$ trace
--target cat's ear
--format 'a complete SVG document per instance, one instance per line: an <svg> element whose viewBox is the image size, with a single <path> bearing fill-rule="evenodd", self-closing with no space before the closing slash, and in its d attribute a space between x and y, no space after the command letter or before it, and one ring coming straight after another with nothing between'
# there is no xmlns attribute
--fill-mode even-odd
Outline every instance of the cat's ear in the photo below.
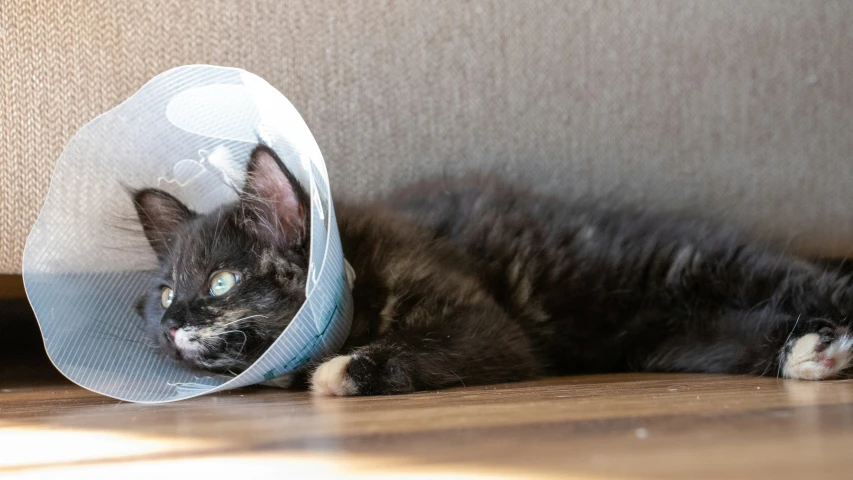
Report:
<svg viewBox="0 0 853 480"><path fill-rule="evenodd" d="M161 261L165 258L169 251L173 239L182 226L195 215L192 211L176 198L165 191L149 188L131 192L139 220L149 243Z"/></svg>
<svg viewBox="0 0 853 480"><path fill-rule="evenodd" d="M274 151L264 145L259 145L253 151L247 168L246 183L241 195L241 200L247 208L249 219L257 224L259 233L273 236L273 241L281 247L290 247L299 244L307 238L308 224L308 196L295 178L284 166Z"/></svg>

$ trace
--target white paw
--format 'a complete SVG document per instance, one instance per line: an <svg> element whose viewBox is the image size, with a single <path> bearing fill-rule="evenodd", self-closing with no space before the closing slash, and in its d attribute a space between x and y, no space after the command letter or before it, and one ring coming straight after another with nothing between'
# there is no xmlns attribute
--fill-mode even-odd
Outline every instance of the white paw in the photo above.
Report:
<svg viewBox="0 0 853 480"><path fill-rule="evenodd" d="M842 330L833 335L831 341L824 338L818 333L807 334L791 342L786 355L782 372L785 377L794 379L811 380L821 380L834 377L853 364L853 337L846 330Z"/></svg>
<svg viewBox="0 0 853 480"><path fill-rule="evenodd" d="M311 379L311 390L314 395L321 396L349 396L357 393L356 385L347 377L346 372L347 367L352 359L352 356L338 356L321 364L314 372Z"/></svg>

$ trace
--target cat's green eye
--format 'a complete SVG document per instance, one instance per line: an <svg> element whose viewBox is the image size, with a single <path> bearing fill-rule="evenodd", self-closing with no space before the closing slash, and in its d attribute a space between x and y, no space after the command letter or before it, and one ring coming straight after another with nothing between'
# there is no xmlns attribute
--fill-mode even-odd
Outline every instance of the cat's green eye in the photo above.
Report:
<svg viewBox="0 0 853 480"><path fill-rule="evenodd" d="M174 293L172 289L168 287L163 287L161 293L161 304L164 308L168 308L172 304L174 296Z"/></svg>
<svg viewBox="0 0 853 480"><path fill-rule="evenodd" d="M219 296L225 294L235 285L240 281L240 277L238 273L229 271L222 271L215 273L211 276L210 287L210 294L213 296Z"/></svg>

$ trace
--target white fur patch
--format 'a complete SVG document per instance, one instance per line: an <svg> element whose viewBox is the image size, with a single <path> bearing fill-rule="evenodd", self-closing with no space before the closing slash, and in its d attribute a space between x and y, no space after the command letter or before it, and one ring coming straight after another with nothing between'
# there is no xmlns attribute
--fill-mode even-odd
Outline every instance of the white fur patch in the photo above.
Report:
<svg viewBox="0 0 853 480"><path fill-rule="evenodd" d="M840 334L823 351L818 351L820 346L820 334L812 333L803 336L793 342L785 359L782 371L784 377L795 379L810 380L821 380L834 377L853 364L853 337L848 333Z"/></svg>
<svg viewBox="0 0 853 480"><path fill-rule="evenodd" d="M349 396L357 393L357 388L353 381L347 377L346 372L347 367L352 359L352 356L337 356L319 366L312 375L311 384L311 390L314 395L321 396Z"/></svg>
<svg viewBox="0 0 853 480"><path fill-rule="evenodd" d="M245 182L245 167L239 164L230 151L226 146L220 145L215 148L208 157L208 162L222 174L224 182L229 186L235 189L239 189Z"/></svg>
<svg viewBox="0 0 853 480"><path fill-rule="evenodd" d="M174 337L175 346L185 358L193 358L201 354L205 347L197 340L198 330L194 328L181 327L177 330Z"/></svg>

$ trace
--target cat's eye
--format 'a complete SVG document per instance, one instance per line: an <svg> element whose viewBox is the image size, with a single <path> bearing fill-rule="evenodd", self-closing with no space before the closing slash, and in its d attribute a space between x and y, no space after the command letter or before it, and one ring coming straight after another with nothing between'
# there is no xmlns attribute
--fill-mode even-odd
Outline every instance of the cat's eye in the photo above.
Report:
<svg viewBox="0 0 853 480"><path fill-rule="evenodd" d="M230 271L222 271L214 273L211 277L210 286L210 294L213 296L219 296L225 294L235 285L240 281L240 276L238 273Z"/></svg>
<svg viewBox="0 0 853 480"><path fill-rule="evenodd" d="M174 293L172 289L168 287L163 287L161 293L161 305L165 308L169 308L173 301L174 297Z"/></svg>

